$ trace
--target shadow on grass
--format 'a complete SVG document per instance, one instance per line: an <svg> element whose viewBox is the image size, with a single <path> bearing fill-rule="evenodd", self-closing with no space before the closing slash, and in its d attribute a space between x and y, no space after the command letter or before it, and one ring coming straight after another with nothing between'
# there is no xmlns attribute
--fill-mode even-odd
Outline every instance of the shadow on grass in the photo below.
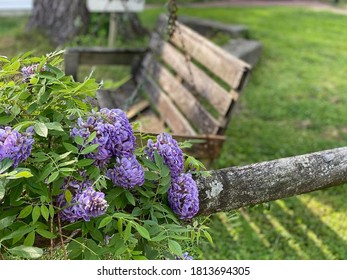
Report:
<svg viewBox="0 0 347 280"><path fill-rule="evenodd" d="M325 191L318 194L313 194L276 201L271 204L271 210L251 209L253 208L240 210L240 216L238 220L234 221L229 220L225 214L219 214L213 217L210 226L214 230L213 234L216 245L215 247L203 248L206 259L347 259L347 242L346 238L339 235L339 225L344 224L340 219L346 219L347 205L338 204L330 213L334 214L330 217L329 205L325 206L317 197L324 197ZM325 211L325 215L317 214L317 211ZM336 217L335 210L341 215ZM334 196L330 199L334 200Z"/></svg>

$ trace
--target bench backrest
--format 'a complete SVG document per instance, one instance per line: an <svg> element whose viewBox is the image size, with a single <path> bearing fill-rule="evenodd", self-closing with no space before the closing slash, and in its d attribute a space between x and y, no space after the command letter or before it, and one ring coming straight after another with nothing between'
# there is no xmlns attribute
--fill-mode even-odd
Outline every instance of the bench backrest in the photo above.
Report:
<svg viewBox="0 0 347 280"><path fill-rule="evenodd" d="M151 101L165 122L174 134L191 135L209 134L210 135L223 134L229 121L233 105L238 98L241 91L244 86L251 69L250 65L237 58L181 23L177 22L173 35L169 38L165 38L167 17L160 16L157 31L153 33L150 43L150 50L143 60L137 79L149 96Z"/></svg>

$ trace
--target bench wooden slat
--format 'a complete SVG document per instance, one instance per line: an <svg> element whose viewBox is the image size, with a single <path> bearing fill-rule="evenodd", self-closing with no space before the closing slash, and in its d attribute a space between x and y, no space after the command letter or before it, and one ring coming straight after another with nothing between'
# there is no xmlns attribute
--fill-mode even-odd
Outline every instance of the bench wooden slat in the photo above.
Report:
<svg viewBox="0 0 347 280"><path fill-rule="evenodd" d="M159 112L162 118L172 130L174 133L190 135L196 135L196 133L189 123L179 111L175 105L174 105L170 99L159 87L153 80L144 73L142 73L142 85L145 90L149 95L152 102L156 105Z"/></svg>
<svg viewBox="0 0 347 280"><path fill-rule="evenodd" d="M143 62L145 66L146 72L154 78L171 99L179 108L186 118L188 118L199 133L212 134L217 134L219 127L219 123L213 118L193 95L163 66L153 59L152 55L148 55L145 60L148 60Z"/></svg>
<svg viewBox="0 0 347 280"><path fill-rule="evenodd" d="M236 98L237 92L233 95L229 93L204 72L194 64L186 59L182 53L181 53L168 43L162 40L158 34L154 33L150 42L150 47L152 51L160 55L163 60L191 86L196 89L198 93L212 104L222 117L227 113L231 104L233 97Z"/></svg>
<svg viewBox="0 0 347 280"><path fill-rule="evenodd" d="M170 41L187 53L219 77L234 89L239 89L242 85L245 76L251 67L251 66L228 53L223 50L202 36L185 26L177 22L176 23L176 29Z"/></svg>

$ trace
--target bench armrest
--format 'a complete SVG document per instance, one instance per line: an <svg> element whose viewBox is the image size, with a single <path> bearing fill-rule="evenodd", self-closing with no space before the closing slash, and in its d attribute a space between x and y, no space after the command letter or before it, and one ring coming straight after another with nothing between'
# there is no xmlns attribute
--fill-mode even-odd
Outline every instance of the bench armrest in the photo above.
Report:
<svg viewBox="0 0 347 280"><path fill-rule="evenodd" d="M131 49L126 49L94 47L88 48L82 47L78 48L67 48L64 53L65 67L65 74L73 76L75 80L77 80L78 66L83 65L133 65L135 61L142 57L145 54L146 50L145 48Z"/></svg>

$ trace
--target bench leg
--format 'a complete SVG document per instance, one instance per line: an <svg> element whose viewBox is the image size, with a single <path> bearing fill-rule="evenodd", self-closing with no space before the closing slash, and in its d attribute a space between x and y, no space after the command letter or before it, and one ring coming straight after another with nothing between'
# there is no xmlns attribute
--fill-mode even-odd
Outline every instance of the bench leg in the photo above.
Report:
<svg viewBox="0 0 347 280"><path fill-rule="evenodd" d="M65 71L66 75L72 75L75 81L77 81L78 75L79 57L79 53L77 52L70 52L66 51L64 55L65 67Z"/></svg>

